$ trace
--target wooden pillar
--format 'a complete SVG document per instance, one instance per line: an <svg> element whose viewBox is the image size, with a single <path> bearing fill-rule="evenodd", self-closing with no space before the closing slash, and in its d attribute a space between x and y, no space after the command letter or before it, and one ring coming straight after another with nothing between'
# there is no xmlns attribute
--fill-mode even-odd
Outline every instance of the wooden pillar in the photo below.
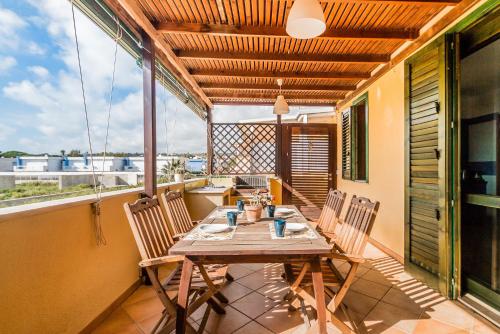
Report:
<svg viewBox="0 0 500 334"><path fill-rule="evenodd" d="M213 140L212 135L213 137L212 126L212 110L208 107L207 113L207 117L206 121L207 125L207 173L208 175L212 175L213 158Z"/></svg>
<svg viewBox="0 0 500 334"><path fill-rule="evenodd" d="M277 124L276 131L276 153L275 151L276 156L275 169L276 169L275 173L277 177L282 177L281 169L282 161L282 134L281 119L281 115L277 115L276 124Z"/></svg>
<svg viewBox="0 0 500 334"><path fill-rule="evenodd" d="M156 103L155 80L155 48L154 43L148 34L142 31L142 36L143 48L142 52L143 58L143 105L144 111L143 115L144 119L144 181L145 195L152 198L156 193L157 188L156 161Z"/></svg>

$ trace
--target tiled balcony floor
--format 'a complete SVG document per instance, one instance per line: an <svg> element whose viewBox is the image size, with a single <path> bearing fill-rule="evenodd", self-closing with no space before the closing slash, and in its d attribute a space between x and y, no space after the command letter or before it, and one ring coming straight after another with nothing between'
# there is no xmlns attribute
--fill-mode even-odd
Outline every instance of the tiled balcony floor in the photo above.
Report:
<svg viewBox="0 0 500 334"><path fill-rule="evenodd" d="M489 324L457 303L449 301L442 297L438 293L419 282L403 271L402 265L374 247L369 244L365 256L369 259L358 272L358 277L352 286L345 300L361 330L369 334L382 333L498 333L498 329ZM235 281L225 286L223 291L230 301L226 308L226 315L220 316L212 311L204 332L211 334L247 333L254 334L279 333L307 333L300 311L290 312L282 298L288 289L281 277L282 269L280 264L242 264L230 266L230 273L235 277ZM163 307L150 287L142 286L98 327L95 333L149 333L159 318ZM190 321L196 327L203 314L202 309L193 314ZM347 270L348 264L340 265L340 270ZM333 327L328 329L333 333L338 333Z"/></svg>

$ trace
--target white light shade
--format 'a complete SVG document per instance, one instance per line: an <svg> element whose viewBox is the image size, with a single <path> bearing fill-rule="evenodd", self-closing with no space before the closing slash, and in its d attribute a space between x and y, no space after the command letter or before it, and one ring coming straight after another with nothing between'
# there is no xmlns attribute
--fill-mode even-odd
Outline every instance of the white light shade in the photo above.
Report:
<svg viewBox="0 0 500 334"><path fill-rule="evenodd" d="M280 115L289 113L289 108L288 104L285 99L283 95L278 95L278 96L274 105L274 109L273 113L277 115Z"/></svg>
<svg viewBox="0 0 500 334"><path fill-rule="evenodd" d="M317 0L296 0L292 6L288 16L286 27L286 32L292 37L299 39L307 39L314 38L320 35L325 31L326 27L323 10L320 4Z"/></svg>

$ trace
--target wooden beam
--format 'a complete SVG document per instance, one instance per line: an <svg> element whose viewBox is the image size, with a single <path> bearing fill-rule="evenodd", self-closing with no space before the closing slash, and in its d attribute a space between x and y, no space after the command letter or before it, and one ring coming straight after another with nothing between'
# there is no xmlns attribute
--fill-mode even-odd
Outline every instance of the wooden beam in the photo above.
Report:
<svg viewBox="0 0 500 334"><path fill-rule="evenodd" d="M269 71L235 70L202 69L191 69L190 72L193 76L204 76L245 77L268 78L286 78L309 79L366 79L370 78L370 72L291 72Z"/></svg>
<svg viewBox="0 0 500 334"><path fill-rule="evenodd" d="M237 61L265 61L288 62L300 62L345 63L369 63L380 64L390 61L390 55L382 54L320 54L316 53L312 54L302 54L290 53L286 54L280 53L267 53L245 52L219 52L209 51L187 50L176 50L175 53L179 58L188 59L211 59Z"/></svg>
<svg viewBox="0 0 500 334"><path fill-rule="evenodd" d="M275 101L248 101L226 100L212 100L214 105L232 105L239 106L237 105L246 106L274 106ZM287 101L290 106L335 106L336 102L329 100L316 100L312 101Z"/></svg>
<svg viewBox="0 0 500 334"><path fill-rule="evenodd" d="M242 90L271 90L275 91L279 90L276 84L258 84L236 83L199 83L200 87L205 90L214 89ZM316 85L312 84L306 85L302 85L290 83L286 83L282 88L283 91L352 91L356 89L356 85Z"/></svg>
<svg viewBox="0 0 500 334"><path fill-rule="evenodd" d="M156 179L157 175L156 170L156 105L155 82L155 48L154 43L148 35L143 30L142 34L143 46L143 88L144 142L144 183L145 195L151 198L156 194L157 183Z"/></svg>
<svg viewBox="0 0 500 334"><path fill-rule="evenodd" d="M249 93L227 92L217 92L212 94L208 93L207 96L210 98L239 98L244 99L248 98L255 99L276 99L278 93L272 93L268 92L262 93ZM320 99L329 100L339 100L344 98L345 94L314 95L303 93L289 94L283 93L285 99L290 100L301 100L299 99L310 100Z"/></svg>
<svg viewBox="0 0 500 334"><path fill-rule="evenodd" d="M333 3L331 2L340 3L361 3L386 4L409 5L424 5L437 6L441 6L445 5L446 6L450 5L451 6L457 5L462 0L320 0L321 3Z"/></svg>
<svg viewBox="0 0 500 334"><path fill-rule="evenodd" d="M413 42L401 52L392 59L389 63L385 65L369 79L361 85L353 92L348 94L347 98L338 103L338 109L343 108L354 98L363 92L382 76L411 55L427 43L471 8L481 0L462 0L459 4L445 15L431 27L422 34L418 39Z"/></svg>
<svg viewBox="0 0 500 334"><path fill-rule="evenodd" d="M178 72L173 74L185 80L191 87L185 87L192 91L199 96L204 103L206 103L209 108L213 108L211 102L198 85L187 69L177 57L170 46L164 41L163 37L155 28L140 8L136 0L117 0L120 5L137 24L142 29L149 35L159 50L162 51L167 59Z"/></svg>
<svg viewBox="0 0 500 334"><path fill-rule="evenodd" d="M218 24L202 23L188 23L166 22L161 22L156 25L157 31L161 33L192 34L199 34L221 36L267 37L277 37L291 38L286 32L285 27L281 26L261 26ZM413 40L419 36L418 30L388 29L373 30L347 29L340 29L328 28L322 35L316 38L339 39L374 40Z"/></svg>

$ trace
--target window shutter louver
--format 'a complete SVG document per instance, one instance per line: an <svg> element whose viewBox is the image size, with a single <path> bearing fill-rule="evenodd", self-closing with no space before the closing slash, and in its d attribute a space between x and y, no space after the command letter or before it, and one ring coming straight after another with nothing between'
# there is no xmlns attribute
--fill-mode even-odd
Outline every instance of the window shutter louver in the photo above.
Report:
<svg viewBox="0 0 500 334"><path fill-rule="evenodd" d="M351 113L349 109L342 112L341 116L342 124L342 179L351 179L351 125L350 127L351 119Z"/></svg>

